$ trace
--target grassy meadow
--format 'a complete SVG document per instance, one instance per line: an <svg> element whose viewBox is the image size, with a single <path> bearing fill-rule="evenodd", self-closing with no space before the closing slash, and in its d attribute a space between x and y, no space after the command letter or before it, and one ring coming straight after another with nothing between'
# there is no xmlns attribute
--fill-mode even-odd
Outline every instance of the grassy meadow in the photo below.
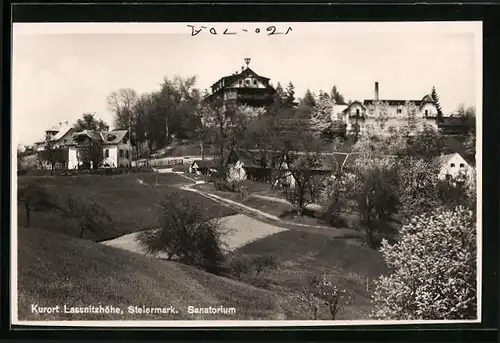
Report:
<svg viewBox="0 0 500 343"><path fill-rule="evenodd" d="M185 265L144 256L100 244L34 228L19 227L19 234L21 238L18 247L18 311L20 320L145 320L204 319L208 320L259 319L277 319L282 312L278 297L271 292L225 278L218 277ZM108 305L119 307L124 311L123 315L117 314L74 314L68 313L38 314L31 311L31 304L42 306L68 305L68 307ZM174 306L178 314L131 314L127 312L128 306L166 307ZM222 306L235 308L235 314L188 314L188 306L201 307L217 307Z"/></svg>
<svg viewBox="0 0 500 343"><path fill-rule="evenodd" d="M97 202L108 211L113 221L113 227L103 227L98 234L86 232L84 238L97 241L111 239L129 233L158 227L158 204L168 191L172 190L174 186L185 185L193 182L177 174L138 173L113 176L89 175L45 177L35 177L25 176L17 178L19 187L29 182L38 182L45 186L57 197L62 205L71 194L87 196ZM31 225L38 228L78 237L79 231L72 221L64 220L58 212L32 212ZM220 217L235 214L236 212L209 199L188 191L177 190L194 201L200 202L211 217ZM18 225L25 225L26 218L24 208L18 205ZM159 186L154 186L157 181Z"/></svg>

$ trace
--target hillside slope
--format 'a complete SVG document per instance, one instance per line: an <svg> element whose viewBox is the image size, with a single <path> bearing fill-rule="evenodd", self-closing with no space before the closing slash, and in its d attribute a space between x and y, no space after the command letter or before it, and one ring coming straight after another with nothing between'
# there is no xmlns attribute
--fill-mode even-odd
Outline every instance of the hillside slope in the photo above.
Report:
<svg viewBox="0 0 500 343"><path fill-rule="evenodd" d="M40 229L19 227L18 235L18 320L142 320L205 319L209 320L226 319L284 319L278 303L278 299L273 293L227 279L212 275L188 266L147 257L106 246L87 240L82 240ZM79 314L63 313L64 304L68 307L103 306L108 305L121 308L124 314ZM174 306L177 314L128 314L128 306L156 308ZM204 308L222 306L235 309L236 314L188 314L188 306ZM43 306L55 306L60 305L60 313L45 314L35 313ZM39 305L34 312L32 305Z"/></svg>

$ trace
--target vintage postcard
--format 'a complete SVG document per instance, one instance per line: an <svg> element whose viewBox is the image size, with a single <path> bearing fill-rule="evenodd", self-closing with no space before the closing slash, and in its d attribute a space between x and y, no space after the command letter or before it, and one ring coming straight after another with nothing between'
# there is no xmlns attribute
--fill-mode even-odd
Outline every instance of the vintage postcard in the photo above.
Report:
<svg viewBox="0 0 500 343"><path fill-rule="evenodd" d="M12 324L59 326L141 326L154 327L294 326L462 323L481 321L482 29L481 22L365 22L117 23L26 23L13 25L12 184Z"/></svg>

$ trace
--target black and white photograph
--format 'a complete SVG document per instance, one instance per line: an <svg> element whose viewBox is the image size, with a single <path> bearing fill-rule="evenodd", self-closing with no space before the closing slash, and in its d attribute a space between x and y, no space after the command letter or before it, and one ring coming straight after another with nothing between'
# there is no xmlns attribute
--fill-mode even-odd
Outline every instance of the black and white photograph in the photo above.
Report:
<svg viewBox="0 0 500 343"><path fill-rule="evenodd" d="M12 100L11 315L13 324L56 326L194 326L293 326L470 323L481 322L482 23L478 21L434 22L336 22L14 23L12 38Z"/></svg>

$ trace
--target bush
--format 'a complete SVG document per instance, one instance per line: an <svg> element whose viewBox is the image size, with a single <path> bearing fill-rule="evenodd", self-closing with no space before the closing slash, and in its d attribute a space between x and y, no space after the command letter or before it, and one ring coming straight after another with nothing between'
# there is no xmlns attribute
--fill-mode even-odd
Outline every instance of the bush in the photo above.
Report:
<svg viewBox="0 0 500 343"><path fill-rule="evenodd" d="M239 183L240 182L233 181L219 180L215 180L214 183L215 188L220 191L238 192L240 190Z"/></svg>
<svg viewBox="0 0 500 343"><path fill-rule="evenodd" d="M377 282L372 301L375 305L374 318L396 320L436 320L473 319L477 317L476 240L476 219L473 212L461 206L455 209L416 217L408 224L403 227L401 240L392 246L383 240L381 251L391 272L390 276L381 276Z"/></svg>
<svg viewBox="0 0 500 343"><path fill-rule="evenodd" d="M159 204L159 221L162 229L151 231L145 231L139 235L138 240L147 250L150 254L165 253L169 260L176 258L183 263L200 267L209 272L217 274L221 272L224 259L223 250L224 246L222 238L225 233L223 228L217 219L210 219L202 204L187 198L185 194L179 191L170 191Z"/></svg>
<svg viewBox="0 0 500 343"><path fill-rule="evenodd" d="M266 288L269 286L269 281L266 277L267 272L278 268L278 261L271 255L259 255L255 256L246 256L232 259L229 264L231 275L241 281L253 285L257 287Z"/></svg>
<svg viewBox="0 0 500 343"><path fill-rule="evenodd" d="M113 222L107 211L96 202L89 198L82 197L82 195L70 195L66 207L62 209L63 217L74 220L76 221L80 231L79 237L82 238L86 231L89 231L93 233L98 237L102 236L102 234L113 230Z"/></svg>

